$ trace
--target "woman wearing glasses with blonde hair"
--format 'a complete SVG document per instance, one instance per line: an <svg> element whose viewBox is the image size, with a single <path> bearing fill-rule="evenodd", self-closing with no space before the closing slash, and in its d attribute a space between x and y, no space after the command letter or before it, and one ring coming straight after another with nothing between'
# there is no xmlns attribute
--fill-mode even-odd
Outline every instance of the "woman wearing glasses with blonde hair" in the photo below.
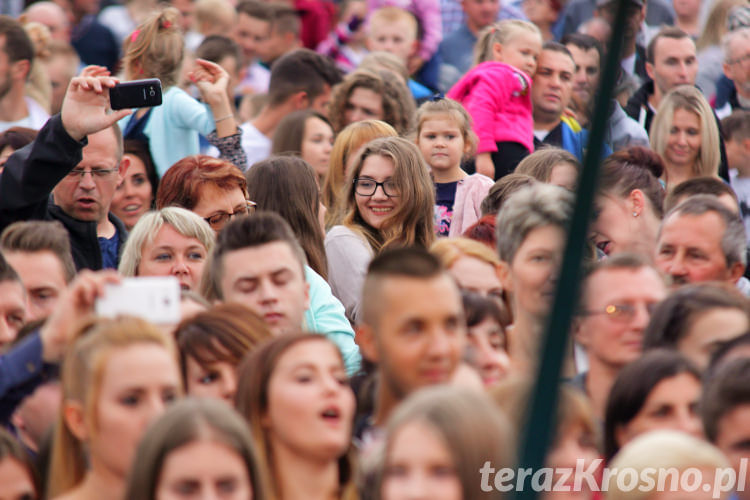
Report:
<svg viewBox="0 0 750 500"><path fill-rule="evenodd" d="M395 136L373 140L362 150L347 177L346 186L340 210L336 217L337 223L326 235L325 244L329 270L329 282L334 293L344 305L349 320L355 322L359 316L361 289L368 264L375 254L386 248L397 246L411 246L416 245L429 248L434 239L433 220L434 188L429 174L429 170L416 146L407 140Z"/></svg>

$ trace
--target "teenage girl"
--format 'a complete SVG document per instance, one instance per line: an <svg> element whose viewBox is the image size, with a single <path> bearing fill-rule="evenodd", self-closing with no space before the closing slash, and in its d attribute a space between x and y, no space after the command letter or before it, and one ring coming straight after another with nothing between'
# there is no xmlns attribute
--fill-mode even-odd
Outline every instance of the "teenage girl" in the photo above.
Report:
<svg viewBox="0 0 750 500"><path fill-rule="evenodd" d="M163 88L163 104L152 108L142 108L120 121L124 138L140 140L148 144L159 178L172 165L183 157L199 154L199 135L207 136L226 157L224 140L236 135L236 147L240 148L237 126L227 92L228 75L219 65L198 59L191 78L201 92L205 105L197 101L177 86L185 54L184 39L179 27L180 13L174 8L169 7L154 13L125 40L123 62L126 80L137 80L151 78L159 78Z"/></svg>
<svg viewBox="0 0 750 500"><path fill-rule="evenodd" d="M462 103L473 119L479 140L475 171L497 179L511 172L522 159L533 151L533 123L530 85L537 66L537 60L542 48L542 39L539 29L531 23L515 20L506 20L486 28L480 35L475 48L475 65L446 95Z"/></svg>
<svg viewBox="0 0 750 500"><path fill-rule="evenodd" d="M426 102L419 109L417 115L417 144L426 162L431 169L436 188L435 209L435 229L438 236L459 236L481 217L481 202L487 195L493 183L492 179L479 173L468 175L461 167L462 161L467 157L471 156L476 148L476 137L471 128L471 118L462 105L452 99L440 99Z"/></svg>

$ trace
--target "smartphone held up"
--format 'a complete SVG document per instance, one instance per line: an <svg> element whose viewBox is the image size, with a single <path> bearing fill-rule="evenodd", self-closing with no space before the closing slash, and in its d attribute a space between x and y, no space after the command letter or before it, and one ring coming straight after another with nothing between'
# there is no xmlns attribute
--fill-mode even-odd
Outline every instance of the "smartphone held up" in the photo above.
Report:
<svg viewBox="0 0 750 500"><path fill-rule="evenodd" d="M145 79L121 83L117 83L114 87L110 89L110 105L112 110L128 109L158 106L162 104L162 87L159 79Z"/></svg>

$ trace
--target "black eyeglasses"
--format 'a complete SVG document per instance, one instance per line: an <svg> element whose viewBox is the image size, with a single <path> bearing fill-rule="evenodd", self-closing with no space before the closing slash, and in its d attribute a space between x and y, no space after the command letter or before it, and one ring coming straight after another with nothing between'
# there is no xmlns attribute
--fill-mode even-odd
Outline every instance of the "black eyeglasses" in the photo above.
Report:
<svg viewBox="0 0 750 500"><path fill-rule="evenodd" d="M612 319L619 322L631 322L636 315L637 306L633 304L610 304L599 310L585 310L580 313L584 315L592 315L603 314ZM651 316L657 305L657 303L646 303L645 307L649 316Z"/></svg>
<svg viewBox="0 0 750 500"><path fill-rule="evenodd" d="M86 173L90 173L94 178L105 178L118 170L117 168L111 169L106 169L96 168L88 170L76 168L70 171L66 176L73 178L77 176L80 179L84 177Z"/></svg>
<svg viewBox="0 0 750 500"><path fill-rule="evenodd" d="M382 188L384 194L389 197L395 197L399 196L399 191L395 183L391 180L387 180L383 182L378 182L372 179L366 178L358 178L354 180L355 190L356 193L362 196L373 196L379 186Z"/></svg>
<svg viewBox="0 0 750 500"><path fill-rule="evenodd" d="M242 215L248 215L254 213L256 205L255 202L247 200L244 208L231 213L222 212L203 219L215 230L220 230L228 221L234 217Z"/></svg>

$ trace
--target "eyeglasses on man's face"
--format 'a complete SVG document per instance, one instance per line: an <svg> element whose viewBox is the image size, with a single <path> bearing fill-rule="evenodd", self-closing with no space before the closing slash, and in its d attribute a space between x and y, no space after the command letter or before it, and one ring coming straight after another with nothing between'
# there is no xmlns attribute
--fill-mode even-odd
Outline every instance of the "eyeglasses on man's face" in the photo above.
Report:
<svg viewBox="0 0 750 500"><path fill-rule="evenodd" d="M638 306L635 304L624 304L608 304L603 309L597 310L585 310L580 313L584 315L597 315L602 314L613 320L620 322L629 322L633 320L637 314ZM650 317L658 304L659 303L648 303L643 304L649 316Z"/></svg>
<svg viewBox="0 0 750 500"><path fill-rule="evenodd" d="M93 178L98 179L103 179L107 178L119 169L115 168L111 169L93 168L88 170L84 169L76 168L72 170L66 175L70 178L75 178L82 179L89 172Z"/></svg>
<svg viewBox="0 0 750 500"><path fill-rule="evenodd" d="M219 230L224 227L228 221L237 216L248 215L254 213L256 206L255 202L247 200L244 207L231 213L223 212L218 213L203 219L215 230Z"/></svg>
<svg viewBox="0 0 750 500"><path fill-rule="evenodd" d="M385 195L389 197L395 197L399 196L399 192L398 188L393 180L387 180L383 182L378 182L373 179L367 178L358 178L354 180L355 190L356 194L363 196L373 196L375 193L378 187L380 187Z"/></svg>

